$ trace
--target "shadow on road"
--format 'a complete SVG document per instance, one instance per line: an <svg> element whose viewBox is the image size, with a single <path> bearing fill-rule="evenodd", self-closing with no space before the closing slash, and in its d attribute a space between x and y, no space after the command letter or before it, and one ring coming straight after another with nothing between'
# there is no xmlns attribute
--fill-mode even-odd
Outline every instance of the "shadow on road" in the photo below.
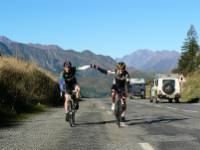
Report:
<svg viewBox="0 0 200 150"><path fill-rule="evenodd" d="M127 123L127 125L131 125L146 124L161 123L168 123L178 121L180 121L185 120L190 118L170 118L161 117L157 118L144 118L142 119L143 118L137 119L142 121L132 122L130 121L136 120L134 119L128 120L126 121L131 123Z"/></svg>
<svg viewBox="0 0 200 150"><path fill-rule="evenodd" d="M80 126L83 125L91 125L89 126L96 125L103 125L112 123L116 123L116 120L108 120L110 121L106 121L92 122L81 123L77 123L75 124L79 126L80 124Z"/></svg>
<svg viewBox="0 0 200 150"><path fill-rule="evenodd" d="M190 118L172 118L160 117L158 118L144 118L128 119L126 120L126 124L131 126L132 125L146 124L161 123L168 123L178 121L180 121L185 120ZM116 123L116 120L110 120L108 121L104 121L90 122L80 123L76 123L77 126L81 126L85 125L89 126L102 125L114 123Z"/></svg>
<svg viewBox="0 0 200 150"><path fill-rule="evenodd" d="M159 101L160 104L165 103L173 104L171 103L176 104L185 104L198 103L200 102L200 98L196 97L198 98L187 99L189 100L184 101L180 100L180 102L172 102L170 103L167 99L165 100L162 99L162 101Z"/></svg>
<svg viewBox="0 0 200 150"><path fill-rule="evenodd" d="M0 128L5 128L16 127L22 125L22 122L11 121L9 122L5 122L7 123L1 122L0 123Z"/></svg>

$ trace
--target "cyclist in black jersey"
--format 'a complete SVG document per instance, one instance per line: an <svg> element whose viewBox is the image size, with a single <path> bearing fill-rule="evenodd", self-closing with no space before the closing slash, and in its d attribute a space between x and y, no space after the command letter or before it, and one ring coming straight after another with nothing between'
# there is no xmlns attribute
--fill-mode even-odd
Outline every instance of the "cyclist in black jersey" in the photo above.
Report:
<svg viewBox="0 0 200 150"><path fill-rule="evenodd" d="M85 70L91 68L91 65L87 65L79 67L73 67L70 61L65 61L63 65L64 68L60 78L59 83L61 94L62 97L63 95L65 99L64 106L65 111L66 115L66 121L68 121L68 116L69 116L68 112L69 104L69 97L72 93L74 90L76 94L77 103L76 108L77 109L79 108L78 101L80 97L80 87L77 82L76 76L75 76L77 71L81 70Z"/></svg>
<svg viewBox="0 0 200 150"><path fill-rule="evenodd" d="M111 110L114 111L115 107L115 103L116 95L118 92L122 92L124 104L122 108L123 108L121 116L123 122L124 121L125 121L126 106L126 99L128 91L129 82L130 78L130 76L127 70L126 69L126 64L123 62L119 62L116 66L115 71L112 71L104 69L97 65L92 65L92 67L96 69L102 73L107 74L113 74L114 76L113 84L111 88L112 92L111 94L112 96L112 103Z"/></svg>

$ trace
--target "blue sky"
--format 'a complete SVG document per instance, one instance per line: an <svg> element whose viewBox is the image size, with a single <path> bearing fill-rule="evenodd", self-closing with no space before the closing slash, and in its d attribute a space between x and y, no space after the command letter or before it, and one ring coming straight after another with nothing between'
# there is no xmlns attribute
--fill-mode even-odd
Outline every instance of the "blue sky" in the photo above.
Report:
<svg viewBox="0 0 200 150"><path fill-rule="evenodd" d="M200 0L0 0L0 35L4 35L13 40L25 43L55 44L65 49L73 49L77 51L81 51L88 49L98 54L109 55L114 58L123 56L129 54L138 49L167 50L175 50L180 51L180 49L186 36L186 34L191 24L195 26L197 33L200 33L200 15L199 11L200 7Z"/></svg>

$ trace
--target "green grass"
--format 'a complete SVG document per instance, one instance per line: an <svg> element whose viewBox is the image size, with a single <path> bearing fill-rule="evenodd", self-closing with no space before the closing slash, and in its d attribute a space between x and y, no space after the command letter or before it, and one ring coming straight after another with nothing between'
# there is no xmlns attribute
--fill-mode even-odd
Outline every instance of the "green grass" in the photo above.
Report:
<svg viewBox="0 0 200 150"><path fill-rule="evenodd" d="M181 93L181 96L183 100L183 102L190 102L195 101L197 102L200 97L200 70L197 70L197 71L190 73L186 78L186 82L183 86L183 89Z"/></svg>

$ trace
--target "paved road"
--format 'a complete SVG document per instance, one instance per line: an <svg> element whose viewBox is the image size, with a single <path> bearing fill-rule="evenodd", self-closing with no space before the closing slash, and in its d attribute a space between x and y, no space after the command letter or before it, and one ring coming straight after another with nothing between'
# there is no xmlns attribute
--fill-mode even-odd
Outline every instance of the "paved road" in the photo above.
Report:
<svg viewBox="0 0 200 150"><path fill-rule="evenodd" d="M158 103L160 104L151 103L147 100L128 100L128 108L127 121L121 129L116 125L114 116L110 110L110 100L106 99L89 99L91 100L86 100L80 103L80 109L77 114L77 123L76 127L71 128L64 120L63 108L53 108L42 114L36 116L31 119L25 121L13 123L12 125L0 128L0 149L8 150L13 149L35 149L50 150L48 149L57 150L67 149L96 150L141 150L200 150L200 104L180 104Z"/></svg>

